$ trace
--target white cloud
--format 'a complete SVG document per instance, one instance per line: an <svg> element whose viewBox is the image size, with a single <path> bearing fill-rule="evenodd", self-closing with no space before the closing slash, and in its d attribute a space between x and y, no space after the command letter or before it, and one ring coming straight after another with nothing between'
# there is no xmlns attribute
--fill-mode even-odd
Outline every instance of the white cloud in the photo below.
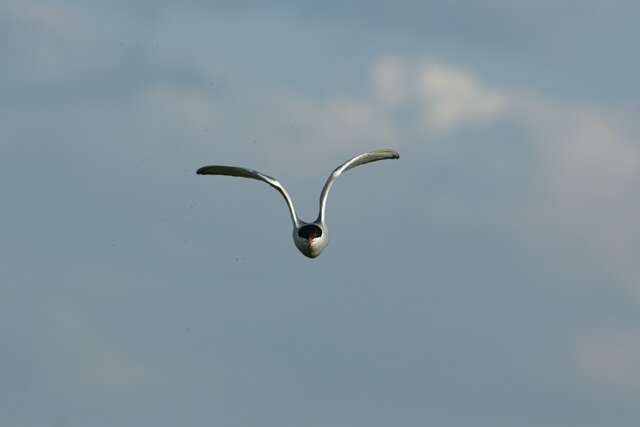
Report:
<svg viewBox="0 0 640 427"><path fill-rule="evenodd" d="M373 89L377 97L382 103L390 105L396 105L405 100L410 96L413 88L411 87L412 81L412 71L410 66L401 60L396 58L383 58L374 64L371 71L372 77Z"/></svg>
<svg viewBox="0 0 640 427"><path fill-rule="evenodd" d="M510 97L508 93L484 86L470 71L436 62L418 63L392 58L382 58L373 65L371 71L372 88L375 101L386 107L396 107L404 103L415 105L421 110L421 121L418 125L428 131L439 133L449 131L461 126L486 123L494 121L509 111Z"/></svg>
<svg viewBox="0 0 640 427"><path fill-rule="evenodd" d="M428 64L421 67L419 71L418 91L422 98L424 109L424 118L427 128L438 131L445 131L469 123L480 123L494 120L507 111L508 105L508 97L500 92L485 87L470 73L454 68L439 64Z"/></svg>
<svg viewBox="0 0 640 427"><path fill-rule="evenodd" d="M640 152L637 145L633 144L632 130L619 120L611 112L599 111L581 106L568 107L556 105L548 101L543 105L537 105L533 108L529 108L523 113L523 118L536 140L537 146L544 157L545 177L559 197L557 201L568 208L574 203L584 203L572 206L573 209L582 209L600 206L604 203L616 201L632 190L640 172Z"/></svg>
<svg viewBox="0 0 640 427"><path fill-rule="evenodd" d="M635 254L640 253L640 236L632 231L640 228L640 150L638 132L622 114L578 104L562 104L555 100L524 92L487 87L470 71L435 62L423 64L395 59L384 59L372 66L374 100L386 106L398 106L402 102L424 109L414 128L418 132L425 131L434 136L461 128L474 127L480 132L483 124L500 122L503 126L520 129L522 140L514 140L512 144L525 144L530 148L536 168L532 177L535 192L526 197L523 216L515 221L527 224L524 228L532 231L523 238L536 242L540 230L553 231L557 237L563 235L568 239L581 241L597 263L610 272L640 296L640 270L636 266ZM389 128L401 135L399 126L389 117Z"/></svg>
<svg viewBox="0 0 640 427"><path fill-rule="evenodd" d="M633 231L640 228L640 202L637 189L640 182L640 146L634 142L638 133L615 112L601 111L583 106L567 106L557 105L550 101L543 102L527 100L517 118L524 124L539 162L538 188L539 192L538 206L530 210L527 220L536 229L545 229L583 242L583 246L598 264L627 286L636 296L640 296L640 271L636 265L636 255L640 249L640 237Z"/></svg>
<svg viewBox="0 0 640 427"><path fill-rule="evenodd" d="M640 134L632 119L620 112L574 103L562 103L549 97L499 88L489 88L469 71L437 63L418 65L397 60L385 60L373 66L373 86L378 98L395 107L402 103L416 102L424 107L423 128L433 136L458 129L471 127L476 132L478 144L489 135L482 133L482 124L499 122L500 126L516 130L521 139L514 139L511 144L524 144L532 155L529 159L533 164L527 193L521 200L510 200L510 204L524 204L519 207L509 206L511 221L524 231L522 237L525 245L558 247L578 245L597 267L610 275L613 283L601 283L602 287L624 285L631 296L640 297L640 271L636 257L640 250L640 171ZM640 389L640 328L630 332L610 331L606 334L590 335L576 343L573 364L579 376L601 390L636 391ZM413 76L414 80L404 81L400 76Z"/></svg>

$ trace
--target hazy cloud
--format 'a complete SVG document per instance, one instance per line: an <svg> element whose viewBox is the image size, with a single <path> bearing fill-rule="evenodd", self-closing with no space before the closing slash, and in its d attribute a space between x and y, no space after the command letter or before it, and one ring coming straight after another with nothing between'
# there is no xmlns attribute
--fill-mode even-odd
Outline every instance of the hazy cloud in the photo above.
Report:
<svg viewBox="0 0 640 427"><path fill-rule="evenodd" d="M634 4L586 2L578 15L570 2L518 3L357 3L174 3L146 2L71 5L53 2L5 2L0 8L0 48L5 56L0 103L0 189L3 196L0 277L0 326L6 349L0 368L0 425L166 425L214 423L226 425L365 425L414 424L494 426L590 426L637 425L638 306L637 293L639 135L635 111L594 97L598 90L615 99L615 83L633 88L623 76L636 66L622 35L607 31L602 39L593 28L615 28L633 18ZM306 219L316 214L318 194L328 172L351 155L377 147L397 148L402 158L349 171L334 188L328 207L332 242L322 258L311 264L294 250L285 203L267 186L255 181L195 176L195 169L205 163L227 163L256 168L283 180ZM577 57L548 56L573 50L606 68L582 67L600 83L580 88L583 73L573 73ZM558 70L564 65L577 82L572 96ZM597 43L617 38L622 42L605 55ZM535 89L544 80L548 90Z"/></svg>
<svg viewBox="0 0 640 427"><path fill-rule="evenodd" d="M420 70L419 83L419 90L423 98L426 110L424 116L427 127L436 130L444 130L455 127L467 121L490 121L498 117L507 110L507 97L483 87L469 74L449 67L434 64L425 66Z"/></svg>

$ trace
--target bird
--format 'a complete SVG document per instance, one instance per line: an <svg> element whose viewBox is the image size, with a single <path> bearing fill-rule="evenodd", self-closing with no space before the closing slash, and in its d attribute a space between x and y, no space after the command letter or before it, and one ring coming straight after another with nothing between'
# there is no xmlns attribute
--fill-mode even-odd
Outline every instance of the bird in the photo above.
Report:
<svg viewBox="0 0 640 427"><path fill-rule="evenodd" d="M312 222L306 222L299 218L296 213L292 199L287 191L279 181L272 177L252 169L232 166L214 165L203 166L195 171L199 175L222 175L246 178L263 181L279 192L283 197L288 207L293 225L293 241L298 250L308 258L316 258L321 254L328 244L328 228L325 221L326 206L329 193L337 178L347 171L358 166L377 161L388 159L400 159L399 153L391 149L379 149L354 156L336 168L327 179L320 196L318 217Z"/></svg>

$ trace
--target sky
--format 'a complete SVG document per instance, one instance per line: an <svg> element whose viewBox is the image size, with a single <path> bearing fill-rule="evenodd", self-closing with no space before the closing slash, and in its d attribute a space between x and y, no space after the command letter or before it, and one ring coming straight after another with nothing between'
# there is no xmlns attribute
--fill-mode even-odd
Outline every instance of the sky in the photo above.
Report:
<svg viewBox="0 0 640 427"><path fill-rule="evenodd" d="M636 55L640 6L636 1L473 1L219 2L6 0L0 3L0 188L2 196L0 254L0 426L163 426L211 424L225 426L380 426L397 425L561 427L637 426L640 421L640 170L640 58ZM280 195L263 183L236 178L196 176L195 169L208 163L246 166L276 177L288 189L303 220L315 219L321 187L331 170L354 155L377 148L397 149L402 158L352 169L337 180L326 208L331 243L317 260L306 259L294 248L288 211Z"/></svg>

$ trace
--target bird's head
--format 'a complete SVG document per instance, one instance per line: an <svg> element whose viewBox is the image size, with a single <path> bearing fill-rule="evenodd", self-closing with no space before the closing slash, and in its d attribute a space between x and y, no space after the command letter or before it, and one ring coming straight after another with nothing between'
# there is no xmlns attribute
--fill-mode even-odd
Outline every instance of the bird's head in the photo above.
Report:
<svg viewBox="0 0 640 427"><path fill-rule="evenodd" d="M319 225L314 223L315 224L305 224L294 230L294 241L298 249L306 256L312 258L319 256L326 246L328 242L327 234L325 229Z"/></svg>

